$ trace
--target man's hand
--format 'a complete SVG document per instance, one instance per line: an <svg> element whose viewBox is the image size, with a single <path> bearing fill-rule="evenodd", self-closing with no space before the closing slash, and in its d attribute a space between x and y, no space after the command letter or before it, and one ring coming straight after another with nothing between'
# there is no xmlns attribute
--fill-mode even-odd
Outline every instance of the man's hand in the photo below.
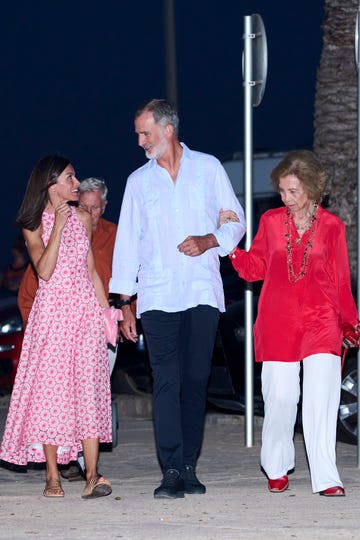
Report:
<svg viewBox="0 0 360 540"><path fill-rule="evenodd" d="M138 339L136 327L136 320L134 315L129 305L122 306L123 319L120 323L120 332L122 336L126 339L136 343Z"/></svg>
<svg viewBox="0 0 360 540"><path fill-rule="evenodd" d="M198 256L202 254L209 249L218 246L217 238L212 234L208 234L201 236L189 236L181 243L177 246L179 251L185 255L193 257Z"/></svg>

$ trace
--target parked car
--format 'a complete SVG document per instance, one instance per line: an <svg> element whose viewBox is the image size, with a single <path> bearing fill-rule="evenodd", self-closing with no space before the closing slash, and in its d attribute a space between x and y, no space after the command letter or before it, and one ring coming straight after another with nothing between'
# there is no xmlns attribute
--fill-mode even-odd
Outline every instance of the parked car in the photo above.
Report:
<svg viewBox="0 0 360 540"><path fill-rule="evenodd" d="M253 155L252 180L254 199L265 201L274 197L274 193L270 179L271 172L276 165L285 157L286 152L280 151L267 151L256 151ZM235 193L241 204L244 203L245 184L244 177L244 157L243 152L235 152L222 160L222 164L228 175Z"/></svg>
<svg viewBox="0 0 360 540"><path fill-rule="evenodd" d="M352 444L357 444L358 434L357 426L358 418L358 382L357 349L349 349L343 370L342 376L341 397L338 418L338 439Z"/></svg>
<svg viewBox="0 0 360 540"><path fill-rule="evenodd" d="M12 387L14 380L20 356L23 336L23 326L21 316L17 306L17 299L15 295L10 296L4 292L0 298L0 391L6 390Z"/></svg>

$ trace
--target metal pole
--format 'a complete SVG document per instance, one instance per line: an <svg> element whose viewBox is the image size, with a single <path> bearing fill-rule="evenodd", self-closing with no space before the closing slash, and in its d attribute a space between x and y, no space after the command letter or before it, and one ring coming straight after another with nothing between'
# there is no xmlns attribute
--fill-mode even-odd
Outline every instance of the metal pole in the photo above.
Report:
<svg viewBox="0 0 360 540"><path fill-rule="evenodd" d="M253 232L252 180L253 172L252 166L253 146L252 105L252 92L253 70L252 65L253 61L252 54L252 40L254 36L252 32L252 20L251 16L245 16L244 21L244 130L245 134L244 139L244 170L245 192L245 212L247 227L245 249L249 250L252 242ZM252 337L253 317L253 292L251 284L246 283L244 292L245 310L245 445L248 447L253 446L254 438L254 403L253 396L254 392L253 383L253 341Z"/></svg>
<svg viewBox="0 0 360 540"><path fill-rule="evenodd" d="M165 45L166 78L166 99L177 107L178 103L177 88L177 74L176 51L175 13L174 0L164 0L164 23Z"/></svg>
<svg viewBox="0 0 360 540"><path fill-rule="evenodd" d="M357 122L357 162L357 303L358 311L360 308L360 154L359 150L360 146L360 47L359 30L360 8L360 0L359 0L356 24L356 59L358 78L357 105L357 115L358 113ZM360 409L359 405L360 387L360 379L359 375L360 371L360 351L358 348L357 359L357 440L357 461L358 469L360 466L360 447L359 443L360 425L360 417L359 413Z"/></svg>

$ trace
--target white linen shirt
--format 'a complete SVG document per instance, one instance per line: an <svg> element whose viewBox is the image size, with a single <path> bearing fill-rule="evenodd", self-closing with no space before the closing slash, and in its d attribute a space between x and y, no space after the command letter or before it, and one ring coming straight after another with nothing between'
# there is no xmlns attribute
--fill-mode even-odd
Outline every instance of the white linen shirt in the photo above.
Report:
<svg viewBox="0 0 360 540"><path fill-rule="evenodd" d="M110 292L132 296L137 293L137 317L147 310L161 310L167 312L176 312L200 305L209 305L225 311L223 287L219 267L219 256L227 256L240 241L246 230L244 212L233 190L229 179L222 165L214 156L190 150L182 142L183 152L175 184L165 168L158 165L156 159L152 159L129 176L126 186L121 209L113 258L112 276L110 280ZM213 232L220 246L209 249L200 256L192 257L180 253L177 247L188 236L201 236ZM230 222L218 227L220 209L236 211L241 223Z"/></svg>

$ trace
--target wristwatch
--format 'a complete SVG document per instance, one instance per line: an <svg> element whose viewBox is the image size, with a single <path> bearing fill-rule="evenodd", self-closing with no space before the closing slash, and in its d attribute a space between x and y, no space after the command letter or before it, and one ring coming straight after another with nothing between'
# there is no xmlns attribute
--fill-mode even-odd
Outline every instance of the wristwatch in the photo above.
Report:
<svg viewBox="0 0 360 540"><path fill-rule="evenodd" d="M116 308L121 308L126 305L131 305L131 300L129 299L125 300L121 299L116 301Z"/></svg>

